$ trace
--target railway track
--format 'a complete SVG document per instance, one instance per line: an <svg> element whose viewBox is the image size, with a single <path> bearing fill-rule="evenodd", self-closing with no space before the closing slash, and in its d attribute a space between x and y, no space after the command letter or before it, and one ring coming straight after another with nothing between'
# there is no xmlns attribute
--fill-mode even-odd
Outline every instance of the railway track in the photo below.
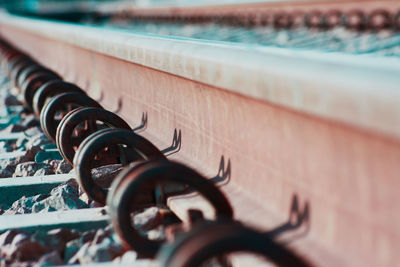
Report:
<svg viewBox="0 0 400 267"><path fill-rule="evenodd" d="M66 257L66 247L60 249L62 264L85 263L90 253L107 257L99 260L117 264L192 266L218 253L247 249L266 256L278 265L313 266L398 265L399 229L400 218L397 213L400 166L400 97L396 1L361 1L288 3L246 4L238 11L237 6L164 8L135 8L109 14L101 7L81 22L88 25L21 17L4 13L0 14L0 34L3 39L1 64L5 77L3 93L12 92L24 106L9 107L1 111L3 128L29 119L40 123L41 129L1 133L0 140L15 148L0 155L1 159L23 159L33 165L14 161L15 168L0 180L0 202L5 213L0 218L3 239L22 230L34 246L44 235L51 239L64 230L71 236L90 236L80 247L82 252ZM325 14L340 7L342 24L329 26ZM279 17L297 11L304 15L301 27ZM22 211L35 214L14 215L28 199L40 204ZM238 266L251 266L248 258L232 256L228 259ZM131 219L144 225L148 234L147 239L132 226ZM363 10L350 20L349 13L361 4ZM66 190L75 205L62 202ZM186 231L184 238L178 235L180 223ZM263 21L260 14L272 15L272 21ZM275 40L284 34L288 40L283 44ZM24 146L33 142L40 135L39 146ZM55 252L42 249L42 257ZM24 174L37 177L10 178ZM342 46L331 45L335 37ZM42 169L37 174L32 169L38 165ZM110 243L101 248L103 239ZM306 22L317 13L311 24ZM244 38L231 39L239 34Z"/></svg>
<svg viewBox="0 0 400 267"><path fill-rule="evenodd" d="M270 258L274 262L285 265L307 266L304 260L273 240L272 236L252 230L233 220L233 210L228 200L215 184L182 163L167 160L164 154L170 150L159 151L151 142L135 133L127 123L116 114L103 109L100 104L75 85L61 80L60 76L4 42L2 46L2 65L9 78L5 78L4 95L4 135L0 138L8 152L2 154L2 180L0 185L2 210L1 215L2 265L58 265L113 260L112 266L130 264L152 266L195 266L214 256L221 256L209 246L214 244L221 248L221 253L246 249ZM189 209L191 231L186 236L178 233L184 231L181 221L168 209L167 198L178 195L199 192L214 207L217 221L205 219L201 210ZM190 243L198 244L197 238L206 235L211 238L195 253ZM170 234L175 246L162 248L168 229L175 229ZM8 94L11 88L10 80L20 91L20 95ZM253 248L236 244L231 247L232 241L251 243ZM26 122L28 117L32 120L33 111L40 120L41 130L36 119ZM154 258L159 253L158 261L147 261L140 258ZM212 232L224 230L218 240ZM126 250L136 250L135 254L126 257ZM114 230L118 238L111 236ZM12 111L16 106L20 112ZM188 247L192 255L187 254Z"/></svg>

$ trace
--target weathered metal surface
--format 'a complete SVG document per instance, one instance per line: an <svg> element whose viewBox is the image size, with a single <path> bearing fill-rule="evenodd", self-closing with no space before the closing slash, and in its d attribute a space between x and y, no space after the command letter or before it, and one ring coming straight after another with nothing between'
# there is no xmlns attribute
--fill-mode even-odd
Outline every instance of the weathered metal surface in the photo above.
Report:
<svg viewBox="0 0 400 267"><path fill-rule="evenodd" d="M237 252L252 253L264 257L264 264L259 266L273 266L300 267L312 266L299 256L288 250L283 246L264 234L253 230L235 222L227 221L220 221L218 222L201 222L194 226L192 230L179 237L172 245L162 250L159 257L161 266L170 267L183 267L200 266L214 257L219 257L219 263L227 261L227 254Z"/></svg>
<svg viewBox="0 0 400 267"><path fill-rule="evenodd" d="M400 5L397 0L383 0L379 1L373 0L338 0L334 1L328 0L258 0L220 1L217 3L214 1L173 1L152 2L150 1L133 3L129 2L116 3L106 3L101 5L97 5L95 9L100 13L107 14L115 14L119 12L123 13L134 14L160 16L176 16L185 15L194 17L199 16L220 16L226 14L247 14L252 12L263 13L273 12L285 10L286 11L307 11L318 9L329 9L350 10L355 9L360 10L371 10L384 7L390 7L394 9Z"/></svg>
<svg viewBox="0 0 400 267"><path fill-rule="evenodd" d="M11 205L15 201L24 196L28 197L40 194L44 194L49 192L55 187L62 183L74 178L75 178L75 174L58 174L56 175L35 176L29 177L7 178L0 179L0 203L4 205Z"/></svg>
<svg viewBox="0 0 400 267"><path fill-rule="evenodd" d="M10 74L10 79L13 83L17 85L18 78L22 71L26 68L34 64L35 63L31 60L33 59L26 59L17 64L14 68Z"/></svg>
<svg viewBox="0 0 400 267"><path fill-rule="evenodd" d="M25 46L25 51L31 50L41 54L43 62L60 54L66 44L76 46L172 74L286 107L295 110L345 123L397 138L399 137L400 127L399 80L398 74L400 67L398 60L383 58L372 58L349 55L303 51L248 45L219 43L180 39L121 32L75 25L36 20L30 20L3 14L1 22L9 27L3 27L3 33L17 43L23 44L21 37L30 39L31 43L36 43L33 39L53 40L58 44L53 47L54 55L44 53L44 46L33 49ZM70 69L69 80L76 81L84 89L91 79L92 95L101 96L100 84L95 82L99 70L94 66L92 70L85 70L89 76L85 78L82 71L79 76ZM89 57L79 58L83 53L76 53L62 64L51 66L62 74L66 72L66 64L78 61L93 65L95 59ZM25 36L24 31L29 32L29 37ZM108 41L104 41L104 36L108 36ZM84 66L73 66L80 69Z"/></svg>
<svg viewBox="0 0 400 267"><path fill-rule="evenodd" d="M243 10L233 10L226 7L217 11L210 5L206 10L186 8L172 10L167 8L159 9L150 8L144 9L138 9L136 8L119 13L109 14L113 19L122 21L127 18L136 22L145 21L150 21L162 23L187 23L191 24L208 23L216 23L220 25L226 25L234 27L244 27L251 28L268 26L277 29L295 29L301 27L312 29L328 30L338 27L354 30L360 32L389 30L390 31L400 31L400 13L394 7L399 4L392 2L390 6L382 4L371 6L367 3L366 7L354 9L351 5L333 5L325 6L318 5L311 8L303 5L296 8L275 7L267 8L264 7L258 8L251 7Z"/></svg>
<svg viewBox="0 0 400 267"><path fill-rule="evenodd" d="M44 72L49 72L51 71L47 69L42 66L35 64L30 64L29 66L22 70L22 72L16 77L16 86L21 87L25 80L29 78L29 76L33 75L37 73Z"/></svg>
<svg viewBox="0 0 400 267"><path fill-rule="evenodd" d="M105 206L106 202L107 190L96 184L92 176L91 168L109 164L121 163L124 166L133 161L155 159L166 159L161 151L150 142L132 131L123 129L104 129L88 136L80 145L74 158L74 165L79 183L82 188L88 195L92 199ZM121 147L117 145L127 146L125 148Z"/></svg>
<svg viewBox="0 0 400 267"><path fill-rule="evenodd" d="M266 230L276 227L270 217L278 218L277 222L285 222L288 208L295 194L310 207L309 228L302 236L292 240L291 246L303 253L318 266L351 266L355 265L382 266L396 266L400 260L397 252L400 246L398 225L400 221L397 211L400 184L398 128L398 63L389 60L274 49L251 48L247 51L239 46L231 47L225 44L190 41L193 46L187 47L185 40L172 40L165 38L123 34L74 26L39 22L22 25L26 20L7 17L11 19L2 23L1 31L7 38L64 74L67 80L76 82L88 90L89 95L102 99L104 106L114 110L120 97L122 102L119 114L133 126L145 111L148 117L147 129L140 133L161 148L170 143L170 133L177 129L182 131L182 148L171 158L179 158L208 176L216 178L242 220ZM271 104L285 102L291 110ZM307 111L317 116L309 116L292 109ZM326 120L321 117L343 121L347 125ZM60 35L51 35L55 24ZM109 42L100 37L109 32ZM243 97L259 95L258 99ZM142 64L133 64L120 58ZM216 87L205 85L214 83Z"/></svg>
<svg viewBox="0 0 400 267"><path fill-rule="evenodd" d="M46 83L41 86L34 95L33 100L33 109L36 115L40 116L41 111L46 101L47 100L54 96L62 93L73 92L84 92L84 91L75 85L64 81L58 80L54 80Z"/></svg>
<svg viewBox="0 0 400 267"><path fill-rule="evenodd" d="M41 71L43 72L38 72L32 75L28 76L21 86L21 89L23 93L24 99L26 106L32 110L33 110L33 97L36 91L45 83L52 80L58 80L62 79L56 74L48 71Z"/></svg>
<svg viewBox="0 0 400 267"><path fill-rule="evenodd" d="M121 118L117 115L109 111L98 108L86 108L82 107L74 110L68 113L61 121L57 128L56 139L56 143L58 148L65 159L72 164L75 154L75 152L84 139L94 132L98 130L102 127L118 128L121 129L132 130L130 126ZM84 123L85 124L84 128L77 129L78 126ZM102 125L98 125L99 121Z"/></svg>
<svg viewBox="0 0 400 267"><path fill-rule="evenodd" d="M41 126L43 130L46 135L50 140L55 141L57 127L61 121L57 121L55 117L57 113L63 112L63 117L70 111L77 107L84 106L89 106L94 107L101 108L101 105L96 101L85 94L81 92L70 92L66 93L63 93L55 96L44 106L40 115L40 120Z"/></svg>
<svg viewBox="0 0 400 267"><path fill-rule="evenodd" d="M154 206L162 206L166 204L166 200L169 195L179 194L186 190L197 192L210 202L215 214L216 219L233 219L233 211L227 199L215 185L195 171L183 165L176 162L161 160L154 160L127 168L119 175L110 191L111 195L106 199L110 209L111 218L115 231L119 234L124 246L128 249L133 249L145 257L154 257L158 251L163 242L159 240L150 240L142 235L131 223L131 214L141 210L145 207ZM167 188L172 185L176 188L174 192ZM155 195L158 190L159 195Z"/></svg>

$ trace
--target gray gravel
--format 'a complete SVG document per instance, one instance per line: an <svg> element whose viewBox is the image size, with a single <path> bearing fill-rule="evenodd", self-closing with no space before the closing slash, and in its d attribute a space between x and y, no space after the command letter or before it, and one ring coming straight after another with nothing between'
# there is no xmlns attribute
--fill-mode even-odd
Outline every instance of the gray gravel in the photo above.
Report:
<svg viewBox="0 0 400 267"><path fill-rule="evenodd" d="M110 226L103 229L94 230L82 232L74 230L64 229L56 229L48 231L37 231L32 233L15 230L8 231L0 235L0 266L51 266L69 264L79 264L97 262L103 262L115 260L120 261L125 252L120 244L116 235ZM129 252L129 256L132 261L136 260L136 254L133 252Z"/></svg>

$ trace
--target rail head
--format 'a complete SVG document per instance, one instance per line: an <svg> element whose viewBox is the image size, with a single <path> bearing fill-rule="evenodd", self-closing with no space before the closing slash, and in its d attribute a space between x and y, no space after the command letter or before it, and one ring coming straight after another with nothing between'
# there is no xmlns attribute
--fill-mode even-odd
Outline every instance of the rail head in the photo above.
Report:
<svg viewBox="0 0 400 267"><path fill-rule="evenodd" d="M400 75L400 61L396 58L310 51L243 44L236 44L223 42L156 35L118 30L113 30L96 27L34 19L25 18L2 13L0 17L1 33L5 39L9 38L6 33L15 30L22 31L44 38L63 42L99 53L172 74L232 92L282 106L297 111L340 122L397 139L400 137Z"/></svg>
<svg viewBox="0 0 400 267"><path fill-rule="evenodd" d="M265 10L287 9L291 10L296 9L312 9L316 7L321 8L333 8L331 7L366 9L372 8L378 6L385 6L398 7L399 3L395 0L383 0L379 1L373 0L338 0L334 1L328 0L224 0L216 2L211 0L195 1L173 0L159 2L147 1L138 2L134 3L130 1L123 1L119 3L104 3L96 6L92 6L92 10L101 14L114 14L117 12L135 14L169 15L196 14L220 14L233 12L237 14L259 10L261 8Z"/></svg>

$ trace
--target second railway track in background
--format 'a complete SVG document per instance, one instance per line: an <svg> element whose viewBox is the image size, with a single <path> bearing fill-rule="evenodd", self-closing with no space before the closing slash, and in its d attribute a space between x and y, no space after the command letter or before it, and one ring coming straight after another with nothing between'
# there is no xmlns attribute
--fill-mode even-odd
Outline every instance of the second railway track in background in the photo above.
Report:
<svg viewBox="0 0 400 267"><path fill-rule="evenodd" d="M400 39L399 35L400 5L397 1L365 1L287 1L234 5L179 7L97 6L75 23L14 15L4 12L0 14L1 64L4 77L1 91L8 106L1 109L0 128L14 123L18 125L0 133L0 141L11 150L0 154L0 160L15 158L11 170L4 168L0 182L0 203L4 213L0 218L1 245L12 247L15 235L26 241L25 251L36 251L43 261L54 260L54 253L61 253L60 260L64 263L84 263L91 247L106 242L103 261L123 266L191 265L217 252L242 249L231 244L252 244L251 249L281 266L397 266L400 262L400 217L398 213L400 177ZM13 215L26 200L33 201L32 214ZM37 243L65 238L55 251L40 247ZM250 266L249 258L233 256L230 260L238 266ZM147 237L133 229L130 220L143 223ZM73 204L56 204L64 199L65 191L77 198ZM2 265L14 258L31 260L15 254L3 256ZM31 127L39 118L41 129ZM87 236L85 241L76 241L79 235ZM187 231L185 238L180 238L179 231ZM53 11L41 15L51 18ZM12 178L24 174L32 177ZM148 241L148 236L160 241ZM32 170L40 165L40 172ZM129 214L135 210L135 219Z"/></svg>

